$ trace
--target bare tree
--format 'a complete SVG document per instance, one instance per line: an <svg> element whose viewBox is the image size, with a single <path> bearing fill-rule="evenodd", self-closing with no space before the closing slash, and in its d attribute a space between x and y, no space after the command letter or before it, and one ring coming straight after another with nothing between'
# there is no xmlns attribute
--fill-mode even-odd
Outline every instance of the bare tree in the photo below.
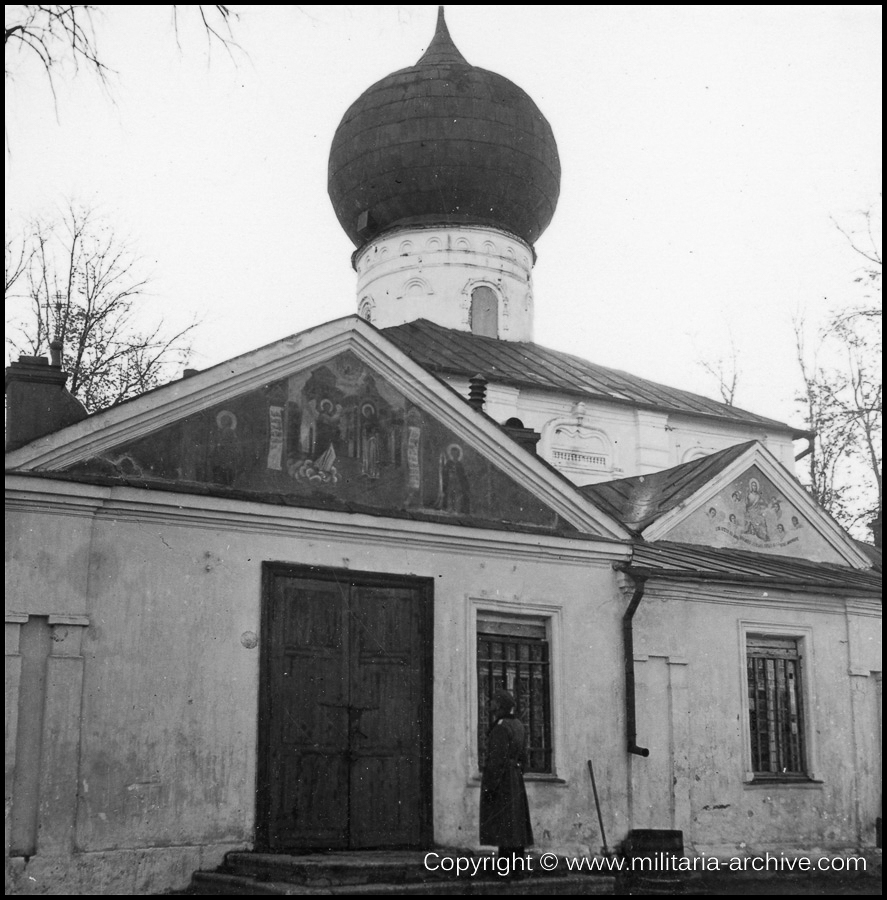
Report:
<svg viewBox="0 0 887 900"><path fill-rule="evenodd" d="M729 338L729 352L716 358L700 357L697 361L698 365L709 375L715 379L721 399L727 406L734 406L741 373L739 362L739 353L731 331Z"/></svg>
<svg viewBox="0 0 887 900"><path fill-rule="evenodd" d="M795 321L796 349L804 387L799 400L803 406L808 426L817 434L805 468L808 485L815 498L846 527L865 534L860 525L870 523L882 509L882 448L881 257L874 223L874 211L870 209L861 214L862 226L851 230L835 222L835 226L864 261L854 280L863 292L861 300L832 315L820 330L812 348L807 345L803 320Z"/></svg>
<svg viewBox="0 0 887 900"><path fill-rule="evenodd" d="M187 361L191 351L187 339L196 323L171 333L161 320L146 326L142 307L148 280L141 263L115 231L92 210L71 203L60 220L34 221L20 238L6 241L6 310L19 310L19 319L8 324L7 346L12 354L44 355L55 338L62 342L64 350L63 366L70 374L69 390L92 412L151 389L174 375Z"/></svg>
<svg viewBox="0 0 887 900"><path fill-rule="evenodd" d="M68 5L54 6L14 5L6 7L5 47L6 51L5 76L10 79L15 73L14 63L22 63L29 59L38 61L55 97L55 75L59 69L67 68L77 72L83 67L93 72L104 85L110 72L99 50L95 23L102 7L91 5ZM231 24L234 15L228 6L218 5L210 6L198 5L196 9L209 44L219 43L230 53L235 46ZM179 7L171 6L176 39L179 34Z"/></svg>
<svg viewBox="0 0 887 900"><path fill-rule="evenodd" d="M854 438L852 423L836 412L836 398L843 390L843 380L838 372L822 365L820 361L825 335L818 335L811 351L806 334L808 330L803 317L794 321L797 358L803 382L803 391L797 399L804 412L805 423L814 435L809 451L804 458L804 479L810 492L818 503L846 526L852 524L852 509L855 505L855 497L846 471L849 454Z"/></svg>

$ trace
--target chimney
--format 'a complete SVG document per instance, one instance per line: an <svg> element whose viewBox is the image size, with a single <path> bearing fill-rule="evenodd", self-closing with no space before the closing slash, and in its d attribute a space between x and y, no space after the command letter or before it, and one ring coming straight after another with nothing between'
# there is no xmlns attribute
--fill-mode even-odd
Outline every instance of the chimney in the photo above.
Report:
<svg viewBox="0 0 887 900"><path fill-rule="evenodd" d="M523 422L517 418L509 418L502 427L511 438L530 452L536 455L536 447L541 437L540 433L530 428L525 428Z"/></svg>
<svg viewBox="0 0 887 900"><path fill-rule="evenodd" d="M14 450L36 439L86 418L88 414L82 404L66 389L65 385L69 376L61 370L61 343L54 340L50 346L52 362L41 356L21 356L6 369L5 385L6 393L6 451Z"/></svg>
<svg viewBox="0 0 887 900"><path fill-rule="evenodd" d="M478 374L469 379L469 394L468 403L475 409L479 411L483 411L486 395L487 381L479 374Z"/></svg>

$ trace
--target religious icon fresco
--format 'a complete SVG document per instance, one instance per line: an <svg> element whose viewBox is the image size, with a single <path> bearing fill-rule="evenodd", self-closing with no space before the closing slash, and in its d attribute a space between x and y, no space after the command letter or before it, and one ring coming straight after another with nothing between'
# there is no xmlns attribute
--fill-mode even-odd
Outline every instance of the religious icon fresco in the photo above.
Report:
<svg viewBox="0 0 887 900"><path fill-rule="evenodd" d="M71 468L81 473L159 481L249 492L266 502L298 503L300 497L322 506L423 512L446 517L460 516L554 528L565 527L557 515L435 419L407 399L348 350L322 364L220 404Z"/></svg>
<svg viewBox="0 0 887 900"><path fill-rule="evenodd" d="M828 554L826 543L799 510L790 503L757 466L752 466L723 490L669 533L668 538L673 540L812 558L817 558L823 553Z"/></svg>

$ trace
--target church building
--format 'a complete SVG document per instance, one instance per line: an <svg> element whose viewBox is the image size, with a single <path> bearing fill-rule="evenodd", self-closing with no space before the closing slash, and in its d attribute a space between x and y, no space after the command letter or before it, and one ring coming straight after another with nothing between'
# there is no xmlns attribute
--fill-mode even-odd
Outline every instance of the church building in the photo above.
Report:
<svg viewBox="0 0 887 900"><path fill-rule="evenodd" d="M785 424L533 343L535 243L556 213L561 168L552 128L529 95L506 78L465 61L440 14L434 39L419 60L372 85L346 110L329 154L329 195L340 223L355 245L356 314L309 329L89 416L67 391L58 347L51 361L25 356L7 368L6 541L6 887L13 893L143 893L182 888L195 870L217 867L227 852L456 847L478 851L479 789L494 690L511 690L529 737L528 795L537 850L594 856L603 846L587 764L593 764L609 845L642 828L681 831L687 856L873 847L880 815L880 567L810 497L794 476L794 458L808 435Z"/></svg>

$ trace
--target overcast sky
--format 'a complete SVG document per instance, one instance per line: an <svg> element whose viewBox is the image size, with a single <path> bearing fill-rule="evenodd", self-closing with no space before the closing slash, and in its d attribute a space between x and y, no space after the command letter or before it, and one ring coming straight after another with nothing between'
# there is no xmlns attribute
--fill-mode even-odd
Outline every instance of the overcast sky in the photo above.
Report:
<svg viewBox="0 0 887 900"><path fill-rule="evenodd" d="M875 6L449 6L446 15L453 39L470 63L499 72L527 90L551 123L558 143L563 172L561 196L552 224L536 245L536 341L670 384L716 397L716 385L696 362L727 353L731 332L742 357L738 405L800 424L791 399L798 389L791 320L801 310L813 321L859 298L853 281L861 265L830 219L854 228L860 212L881 202L881 7ZM351 243L340 229L326 194L326 161L334 132L347 107L373 82L418 60L434 33L435 6L236 6L234 61L217 45L209 53L194 7L181 7L177 47L169 6L103 7L96 24L100 50L114 73L105 92L86 73L58 80L56 105L39 69L22 64L6 92L6 227L75 198L98 206L150 263L153 279L147 306L174 326L197 314L194 366L202 368L356 309Z"/></svg>

